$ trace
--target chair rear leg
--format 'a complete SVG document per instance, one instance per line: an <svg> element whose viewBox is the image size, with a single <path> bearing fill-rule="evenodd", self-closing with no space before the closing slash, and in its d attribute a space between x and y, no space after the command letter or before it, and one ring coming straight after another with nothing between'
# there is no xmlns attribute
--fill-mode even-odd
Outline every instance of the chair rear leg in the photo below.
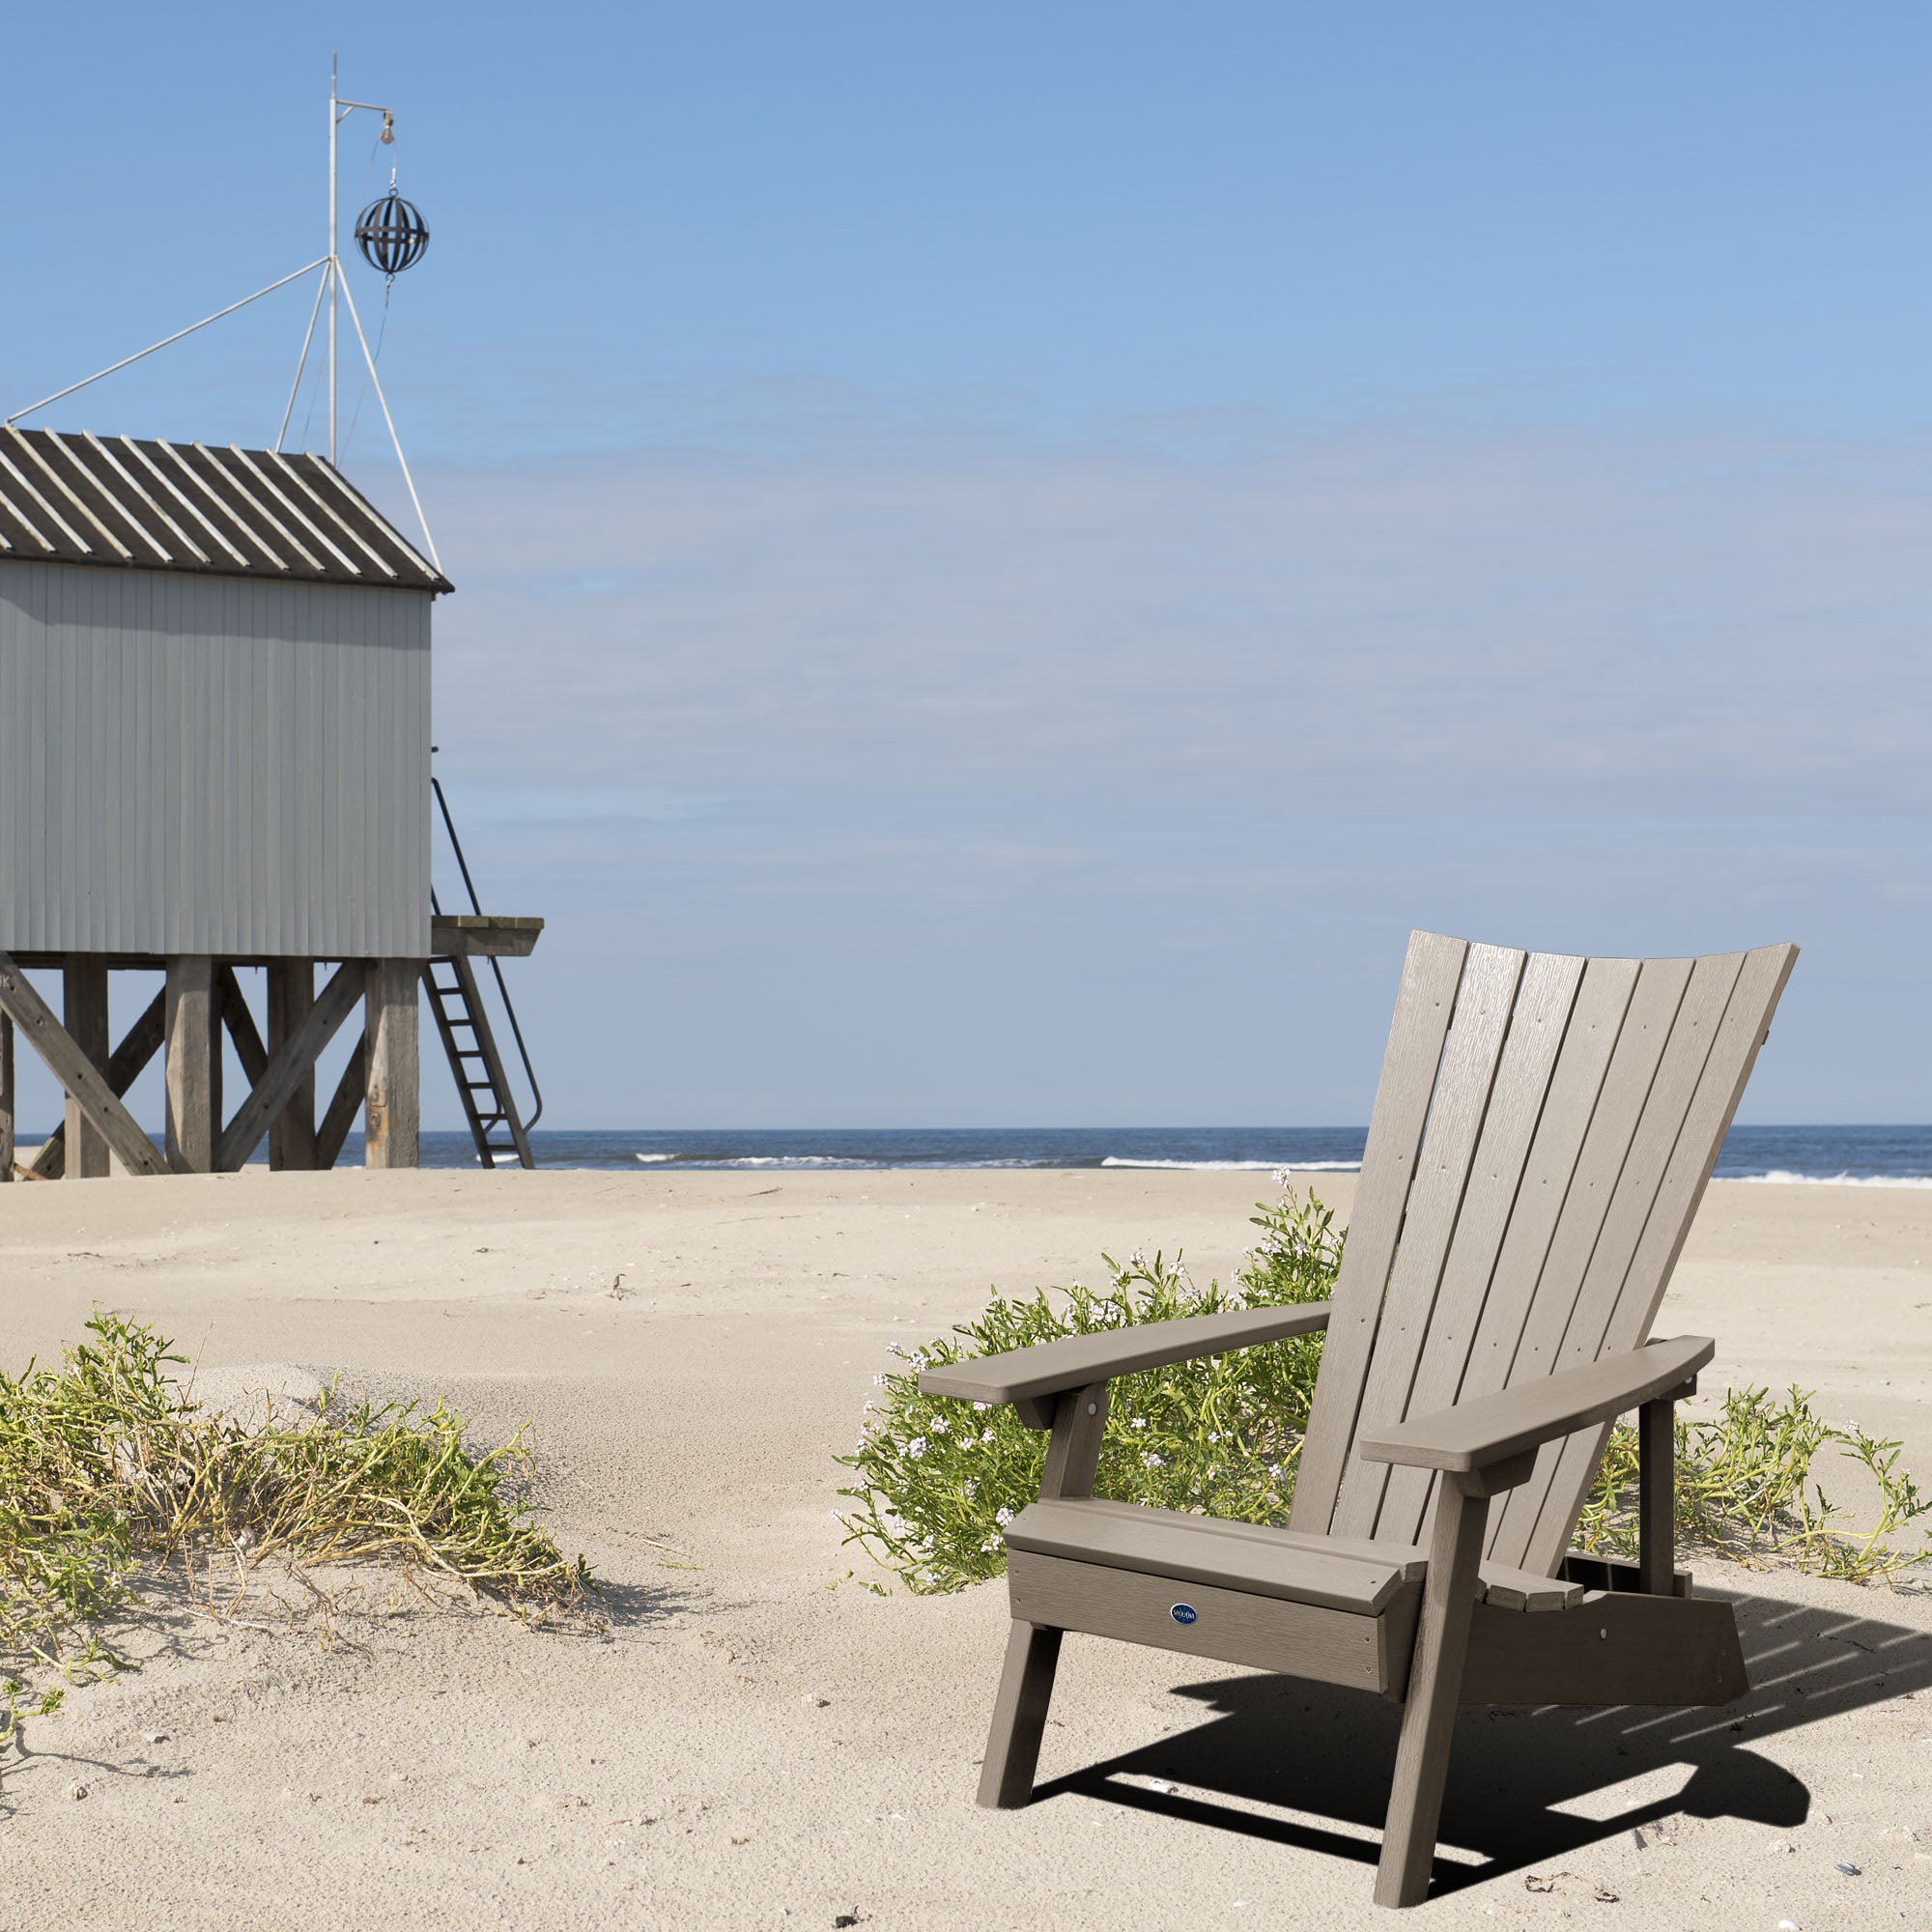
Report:
<svg viewBox="0 0 1932 1932"><path fill-rule="evenodd" d="M1040 1627L1016 1619L1012 1624L978 1792L978 1804L988 1808L1011 1808L1023 1805L1030 1800L1063 1634L1059 1629Z"/></svg>
<svg viewBox="0 0 1932 1932"><path fill-rule="evenodd" d="M1400 1908L1421 1903L1427 1894L1472 1616L1477 1575L1488 1514L1488 1496L1468 1493L1446 1473L1439 1482L1429 1562L1375 1892L1377 1904Z"/></svg>

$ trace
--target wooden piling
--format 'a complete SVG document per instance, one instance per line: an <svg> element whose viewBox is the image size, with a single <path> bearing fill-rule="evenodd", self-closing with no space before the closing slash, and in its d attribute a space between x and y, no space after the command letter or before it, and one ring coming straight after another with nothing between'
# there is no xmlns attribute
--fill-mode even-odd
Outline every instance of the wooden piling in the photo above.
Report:
<svg viewBox="0 0 1932 1932"><path fill-rule="evenodd" d="M11 1018L0 1012L0 1185L14 1179L14 1170L15 1151L15 1102L14 1028Z"/></svg>
<svg viewBox="0 0 1932 1932"><path fill-rule="evenodd" d="M63 970L64 1027L88 1063L104 1073L110 1058L107 960L101 953L67 953ZM66 1179L106 1178L111 1172L108 1144L71 1091L65 1100Z"/></svg>
<svg viewBox="0 0 1932 1932"><path fill-rule="evenodd" d="M215 963L211 955L182 954L167 957L165 1029L166 1144L168 1165L177 1173L213 1173L220 1126L220 1040L217 1025Z"/></svg>
<svg viewBox="0 0 1932 1932"><path fill-rule="evenodd" d="M268 1051L271 1056L297 1032L314 1005L314 962L307 958L293 957L274 960L268 967ZM317 1167L316 1089L312 1066L284 1110L270 1128L270 1162L271 1169L310 1171Z"/></svg>
<svg viewBox="0 0 1932 1932"><path fill-rule="evenodd" d="M419 987L422 960L386 958L370 962L366 1006L365 1164L369 1168L415 1168L419 1160L420 1101L419 1083Z"/></svg>

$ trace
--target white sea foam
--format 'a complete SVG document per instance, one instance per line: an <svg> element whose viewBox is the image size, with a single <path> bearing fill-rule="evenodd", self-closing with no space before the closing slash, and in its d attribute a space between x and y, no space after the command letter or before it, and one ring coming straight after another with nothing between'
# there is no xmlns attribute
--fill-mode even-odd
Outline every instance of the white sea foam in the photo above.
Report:
<svg viewBox="0 0 1932 1932"><path fill-rule="evenodd" d="M634 1152L633 1158L641 1163L650 1164L669 1162L681 1157L675 1153L652 1152L651 1153Z"/></svg>
<svg viewBox="0 0 1932 1932"><path fill-rule="evenodd" d="M1103 1168L1155 1169L1159 1170L1269 1172L1284 1168L1297 1172L1354 1172L1359 1170L1360 1161L1198 1160L1107 1156L1098 1163Z"/></svg>
<svg viewBox="0 0 1932 1932"><path fill-rule="evenodd" d="M823 1155L729 1156L717 1162L718 1166L756 1168L834 1166L871 1166L883 1164L853 1157Z"/></svg>
<svg viewBox="0 0 1932 1932"><path fill-rule="evenodd" d="M1719 1178L1764 1184L1797 1184L1932 1189L1932 1176L1856 1176L1845 1172L1833 1176L1810 1175L1782 1170L1772 1170L1763 1174Z"/></svg>

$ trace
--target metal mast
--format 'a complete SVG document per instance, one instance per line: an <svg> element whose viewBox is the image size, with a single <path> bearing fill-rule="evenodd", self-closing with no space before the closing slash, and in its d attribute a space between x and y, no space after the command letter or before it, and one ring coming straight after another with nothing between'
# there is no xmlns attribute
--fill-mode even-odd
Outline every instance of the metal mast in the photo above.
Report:
<svg viewBox="0 0 1932 1932"><path fill-rule="evenodd" d="M383 105L340 99L337 92L339 56L332 53L328 127L328 242L325 279L327 289L327 386L328 460L333 467L337 458L337 364L338 300L341 284L341 265L338 247L338 192L337 164L339 126L356 109L378 112L383 116L382 143L393 143L393 111Z"/></svg>

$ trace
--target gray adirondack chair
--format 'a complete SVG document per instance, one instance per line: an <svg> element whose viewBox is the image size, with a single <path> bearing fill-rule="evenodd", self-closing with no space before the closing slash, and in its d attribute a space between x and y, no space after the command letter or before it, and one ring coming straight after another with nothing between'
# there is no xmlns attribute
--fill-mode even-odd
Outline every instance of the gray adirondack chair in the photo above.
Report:
<svg viewBox="0 0 1932 1932"><path fill-rule="evenodd" d="M1693 959L1633 960L1533 954L1420 932L1411 936L1338 1281L1328 1304L1212 1315L1063 1340L923 1372L925 1392L1015 1407L1028 1426L1051 1431L1040 1494L1007 1529L1012 1627L978 1798L983 1805L1017 1806L1029 1801L1063 1632L1075 1631L1381 1692L1405 1706L1375 1897L1381 1905L1414 1905L1426 1896L1458 1703L1725 1704L1748 1688L1730 1605L1694 1597L1672 1556L1673 1406L1715 1352L1710 1339L1650 1340L1652 1323L1795 957L1792 946ZM1098 1500L1091 1495L1113 1377L1323 1328L1327 1337L1286 1529ZM1639 1412L1641 1552L1634 1563L1572 1553L1569 1542L1615 1417Z"/></svg>

